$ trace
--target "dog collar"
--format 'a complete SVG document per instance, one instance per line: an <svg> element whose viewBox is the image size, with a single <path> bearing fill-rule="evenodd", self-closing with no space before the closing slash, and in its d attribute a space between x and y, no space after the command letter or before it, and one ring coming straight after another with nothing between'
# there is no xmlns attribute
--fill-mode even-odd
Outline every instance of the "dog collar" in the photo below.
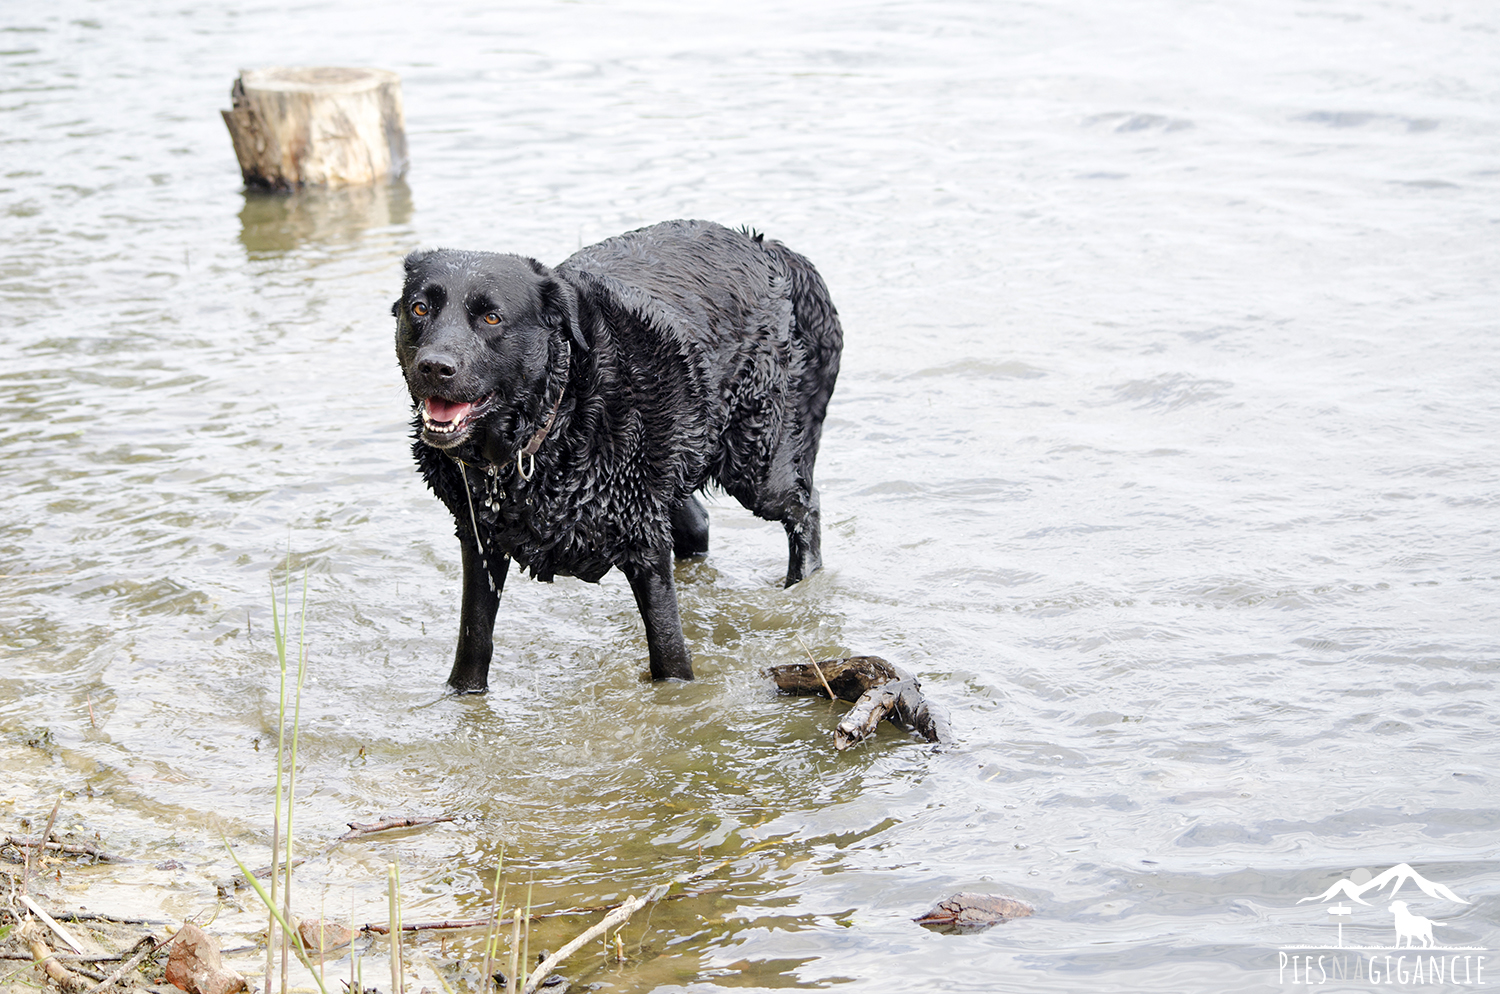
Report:
<svg viewBox="0 0 1500 994"><path fill-rule="evenodd" d="M562 399L566 391L571 362L571 347L569 349L563 372L562 382L557 399L540 427L531 437L525 446L516 453L516 470L523 481L528 481L534 475L535 467L534 457L554 422ZM529 461L529 469L524 461Z"/></svg>

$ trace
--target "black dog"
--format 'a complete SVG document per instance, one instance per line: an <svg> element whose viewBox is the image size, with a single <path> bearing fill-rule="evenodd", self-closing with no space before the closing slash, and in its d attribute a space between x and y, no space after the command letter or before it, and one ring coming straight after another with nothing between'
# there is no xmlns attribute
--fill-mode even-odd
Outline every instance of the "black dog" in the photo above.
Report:
<svg viewBox="0 0 1500 994"><path fill-rule="evenodd" d="M789 538L788 587L821 567L819 502L812 477L823 421L839 368L842 330L824 283L810 262L773 240L700 221L673 221L628 233L582 250L554 269L517 255L440 250L409 255L403 295L395 304L397 353L415 405L413 453L427 482L456 518L464 575L460 633L449 685L458 692L485 691L497 608L511 558L543 582L560 573L595 582L613 566L625 572L645 623L652 678L692 678L691 658L682 635L671 560L707 552L708 516L692 493L713 480L758 516L783 523Z"/></svg>

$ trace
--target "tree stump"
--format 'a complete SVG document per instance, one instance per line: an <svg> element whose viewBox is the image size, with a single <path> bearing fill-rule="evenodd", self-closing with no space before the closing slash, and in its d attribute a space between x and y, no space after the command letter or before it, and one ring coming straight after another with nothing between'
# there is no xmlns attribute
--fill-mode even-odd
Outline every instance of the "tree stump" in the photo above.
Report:
<svg viewBox="0 0 1500 994"><path fill-rule="evenodd" d="M355 68L273 68L243 71L231 90L233 109L223 113L247 187L288 191L306 185L331 186L363 185L402 175L408 163L399 75L386 70Z"/></svg>

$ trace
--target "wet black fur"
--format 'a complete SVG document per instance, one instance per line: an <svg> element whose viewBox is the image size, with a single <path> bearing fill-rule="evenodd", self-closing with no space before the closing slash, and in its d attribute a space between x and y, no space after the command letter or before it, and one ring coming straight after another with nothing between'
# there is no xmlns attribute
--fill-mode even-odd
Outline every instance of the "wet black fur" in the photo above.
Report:
<svg viewBox="0 0 1500 994"><path fill-rule="evenodd" d="M673 221L634 231L584 249L553 269L517 255L440 250L409 255L403 296L395 305L397 354L416 406L413 453L426 481L455 517L465 568L460 633L449 685L460 693L484 691L491 657L494 619L511 558L541 581L568 574L595 582L613 566L626 573L644 619L653 678L692 678L672 580L672 557L706 553L708 518L693 492L714 481L761 518L783 522L789 541L788 587L821 566L819 506L813 475L823 419L839 368L842 331L824 283L809 261L774 240L700 221ZM466 403L494 395L459 442L425 430L420 411L428 396ZM516 458L556 404L556 418L534 455L534 475L523 481Z"/></svg>

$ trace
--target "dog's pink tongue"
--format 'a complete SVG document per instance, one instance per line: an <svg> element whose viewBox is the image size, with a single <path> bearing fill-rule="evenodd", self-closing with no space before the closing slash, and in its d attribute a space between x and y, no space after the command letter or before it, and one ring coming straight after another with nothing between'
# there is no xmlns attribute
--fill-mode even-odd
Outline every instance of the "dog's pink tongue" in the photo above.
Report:
<svg viewBox="0 0 1500 994"><path fill-rule="evenodd" d="M426 400L426 408L429 419L435 422L452 422L458 420L472 407L472 403L455 403L439 397L431 397Z"/></svg>

